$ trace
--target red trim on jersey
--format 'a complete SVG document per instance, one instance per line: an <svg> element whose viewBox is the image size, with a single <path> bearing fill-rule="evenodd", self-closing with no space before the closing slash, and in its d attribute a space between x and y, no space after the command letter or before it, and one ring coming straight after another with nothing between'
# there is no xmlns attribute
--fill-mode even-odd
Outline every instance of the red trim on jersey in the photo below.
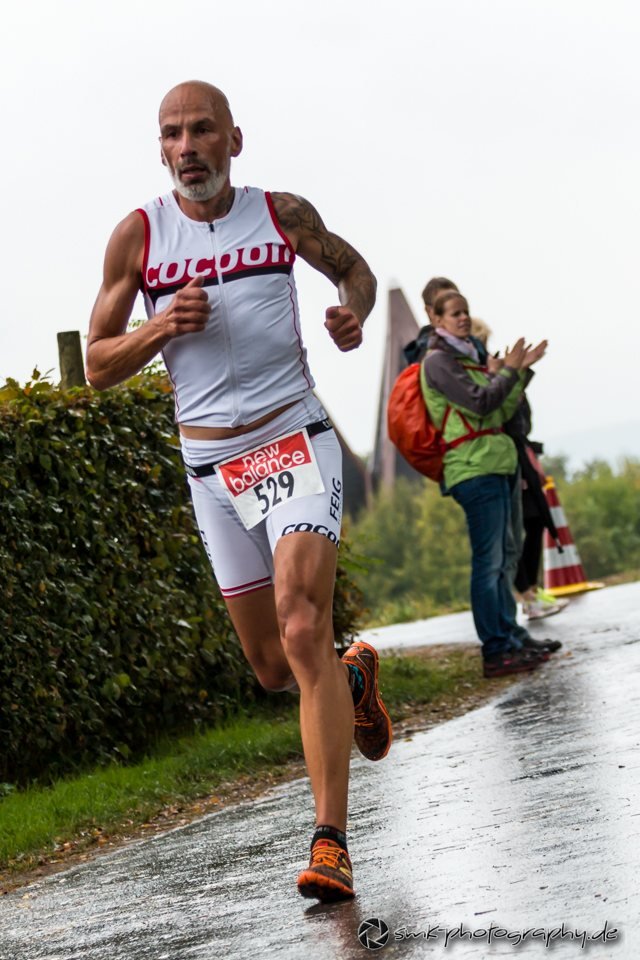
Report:
<svg viewBox="0 0 640 960"><path fill-rule="evenodd" d="M271 218L275 228L284 241L286 245L292 254L294 260L296 255L290 240L283 230L278 220L270 191L265 191L264 195Z"/></svg>
<svg viewBox="0 0 640 960"><path fill-rule="evenodd" d="M265 578L260 580L250 582L226 589L219 588L223 597L228 598L232 598L235 596L245 595L271 586L272 582L271 578Z"/></svg>
<svg viewBox="0 0 640 960"><path fill-rule="evenodd" d="M164 206L164 203L162 197L158 197L158 199L160 206Z"/></svg>
<svg viewBox="0 0 640 960"><path fill-rule="evenodd" d="M308 369L304 359L304 350L302 342L301 333L297 320L295 305L295 300L293 294L292 284L289 279L288 283L289 293L291 303L294 329L296 334L300 350L300 360L304 377L310 389L311 389L312 385L307 374Z"/></svg>
<svg viewBox="0 0 640 960"><path fill-rule="evenodd" d="M147 284L146 280L147 274L150 245L150 223L148 215L144 209L139 208L135 211L141 215L144 227L144 248L142 270L142 276L141 289L143 293L147 290Z"/></svg>

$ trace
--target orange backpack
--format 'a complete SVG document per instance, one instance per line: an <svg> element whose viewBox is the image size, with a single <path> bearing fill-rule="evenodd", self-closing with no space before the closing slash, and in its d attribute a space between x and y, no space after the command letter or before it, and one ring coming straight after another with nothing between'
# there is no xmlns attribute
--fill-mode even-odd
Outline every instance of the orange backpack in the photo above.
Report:
<svg viewBox="0 0 640 960"><path fill-rule="evenodd" d="M387 424L389 437L406 461L418 472L439 483L443 478L443 457L447 451L478 437L503 433L503 427L475 430L460 410L454 410L467 430L465 434L445 444L443 433L452 408L448 407L440 430L433 424L423 397L420 380L420 363L413 363L399 374L390 393L387 410ZM467 366L467 369L487 370L485 366Z"/></svg>
<svg viewBox="0 0 640 960"><path fill-rule="evenodd" d="M387 424L389 437L404 458L415 470L439 483L443 476L443 458L445 450L441 433L431 421L422 393L420 381L420 363L413 363L399 374L390 393L387 410Z"/></svg>

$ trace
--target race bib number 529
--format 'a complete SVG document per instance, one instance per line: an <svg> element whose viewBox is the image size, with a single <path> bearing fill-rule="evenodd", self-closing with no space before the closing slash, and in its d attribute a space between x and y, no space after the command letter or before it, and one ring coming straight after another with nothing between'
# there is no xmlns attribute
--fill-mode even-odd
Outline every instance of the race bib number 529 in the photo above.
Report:
<svg viewBox="0 0 640 960"><path fill-rule="evenodd" d="M246 529L250 529L266 517L280 505L288 500L324 492L324 485L306 429L277 438L264 445L245 452L218 465L217 472L237 513Z"/></svg>

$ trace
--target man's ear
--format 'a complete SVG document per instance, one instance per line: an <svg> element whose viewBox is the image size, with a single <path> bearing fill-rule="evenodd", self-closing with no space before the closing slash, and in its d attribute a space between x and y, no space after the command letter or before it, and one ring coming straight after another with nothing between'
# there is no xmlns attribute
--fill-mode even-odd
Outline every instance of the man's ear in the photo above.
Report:
<svg viewBox="0 0 640 960"><path fill-rule="evenodd" d="M243 146L243 137L241 129L237 126L232 130L231 141L231 149L230 154L232 157L236 157L241 153Z"/></svg>
<svg viewBox="0 0 640 960"><path fill-rule="evenodd" d="M161 156L161 163L165 166L167 166L167 163L161 146L160 150Z"/></svg>

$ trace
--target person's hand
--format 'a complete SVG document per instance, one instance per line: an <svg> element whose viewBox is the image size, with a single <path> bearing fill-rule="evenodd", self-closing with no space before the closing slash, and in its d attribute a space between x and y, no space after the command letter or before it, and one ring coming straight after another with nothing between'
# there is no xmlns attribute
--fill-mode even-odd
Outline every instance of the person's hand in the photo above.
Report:
<svg viewBox="0 0 640 960"><path fill-rule="evenodd" d="M493 356L489 355L487 358L487 369L489 374L492 375L497 374L502 369L505 364L505 359L497 356Z"/></svg>
<svg viewBox="0 0 640 960"><path fill-rule="evenodd" d="M548 344L548 340L543 340L535 347L528 346L522 364L522 368L527 368L529 367L543 357L546 351Z"/></svg>
<svg viewBox="0 0 640 960"><path fill-rule="evenodd" d="M520 337L512 348L505 351L504 360L504 365L516 370L519 370L522 366L527 350L524 338Z"/></svg>
<svg viewBox="0 0 640 960"><path fill-rule="evenodd" d="M207 294L202 285L204 280L200 275L190 281L176 293L166 309L155 318L161 322L166 334L173 338L189 333L201 332L206 327L210 314L210 306Z"/></svg>
<svg viewBox="0 0 640 960"><path fill-rule="evenodd" d="M359 319L350 308L343 306L331 306L326 311L325 326L337 347L344 353L359 347L362 342L362 325Z"/></svg>

